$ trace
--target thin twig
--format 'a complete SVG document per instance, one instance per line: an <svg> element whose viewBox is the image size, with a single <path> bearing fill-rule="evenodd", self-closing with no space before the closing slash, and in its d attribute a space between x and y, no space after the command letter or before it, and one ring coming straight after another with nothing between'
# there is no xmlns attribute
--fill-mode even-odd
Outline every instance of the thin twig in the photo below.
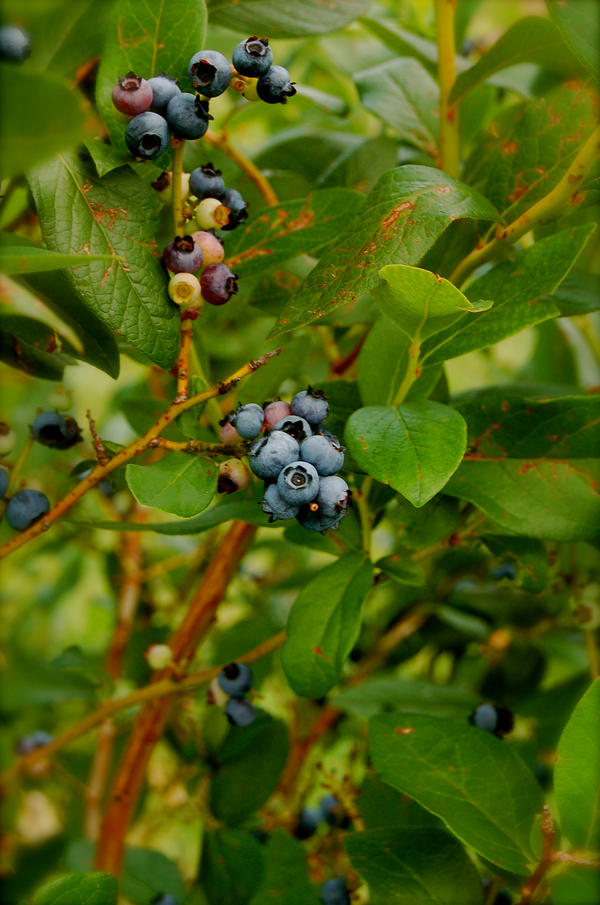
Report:
<svg viewBox="0 0 600 905"><path fill-rule="evenodd" d="M91 414L89 408L86 412L86 416L89 424L89 429L92 436L93 444L96 453L96 457L99 464L104 466L110 461L110 457L105 447L103 442L96 429L95 422Z"/></svg>
<svg viewBox="0 0 600 905"><path fill-rule="evenodd" d="M210 130L204 135L204 140L216 147L228 155L256 186L268 205L273 206L279 203L277 195L269 182L257 166L231 143L225 130L218 133Z"/></svg>

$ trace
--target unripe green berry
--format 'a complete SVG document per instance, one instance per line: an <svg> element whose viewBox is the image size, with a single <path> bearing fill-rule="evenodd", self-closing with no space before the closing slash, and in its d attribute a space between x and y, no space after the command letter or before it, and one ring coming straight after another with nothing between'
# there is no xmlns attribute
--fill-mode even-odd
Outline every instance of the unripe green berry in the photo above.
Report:
<svg viewBox="0 0 600 905"><path fill-rule="evenodd" d="M195 210L195 218L197 223L201 230L218 229L226 225L229 221L229 209L219 200L215 198L204 198L197 206Z"/></svg>
<svg viewBox="0 0 600 905"><path fill-rule="evenodd" d="M145 656L149 666L154 670L165 669L172 661L172 652L170 647L165 644L154 644L147 649Z"/></svg>
<svg viewBox="0 0 600 905"><path fill-rule="evenodd" d="M219 464L217 486L219 493L230 493L244 489L249 486L250 478L249 471L241 460L237 458L231 458Z"/></svg>
<svg viewBox="0 0 600 905"><path fill-rule="evenodd" d="M49 400L49 408L59 412L68 411L72 405L72 393L64 388L63 386L59 386L53 392Z"/></svg>
<svg viewBox="0 0 600 905"><path fill-rule="evenodd" d="M199 305L201 302L201 289L199 280L194 274L186 273L173 274L168 285L169 298L178 305L188 307L192 305Z"/></svg>
<svg viewBox="0 0 600 905"><path fill-rule="evenodd" d="M11 453L16 443L16 438L15 434L7 424L2 422L0 425L0 455L7 455Z"/></svg>

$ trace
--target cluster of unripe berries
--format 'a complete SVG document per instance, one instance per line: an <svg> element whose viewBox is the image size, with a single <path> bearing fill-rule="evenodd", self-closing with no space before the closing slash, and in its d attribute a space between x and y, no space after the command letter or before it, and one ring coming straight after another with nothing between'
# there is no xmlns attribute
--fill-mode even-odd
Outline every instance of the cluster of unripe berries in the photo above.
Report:
<svg viewBox="0 0 600 905"><path fill-rule="evenodd" d="M222 669L217 678L217 683L222 692L229 696L225 709L225 713L230 724L241 727L245 727L253 723L256 717L256 712L252 704L245 696L252 686L252 673L249 667L242 663L231 662Z"/></svg>
<svg viewBox="0 0 600 905"><path fill-rule="evenodd" d="M254 440L249 451L249 465L254 474L265 481L263 511L270 516L270 521L296 519L307 529L321 532L338 528L341 520L347 511L350 493L347 483L336 474L344 465L344 451L337 438L326 429L324 423L329 413L329 406L323 392L310 388L295 395L290 403L279 400L262 406L252 403L238 407L228 418L221 435L223 439L233 439L232 427L243 439Z"/></svg>
<svg viewBox="0 0 600 905"><path fill-rule="evenodd" d="M35 441L50 448L64 450L68 449L81 440L81 432L75 420L71 416L63 415L58 412L49 411L40 413L35 419L31 429ZM5 514L7 522L13 530L24 531L49 511L50 506L49 501L45 494L35 489L23 489L14 494L8 501ZM10 483L8 472L0 466L0 498L4 498Z"/></svg>
<svg viewBox="0 0 600 905"><path fill-rule="evenodd" d="M200 50L189 60L188 73L194 93L181 91L176 80L163 73L146 80L131 72L119 79L112 92L113 103L120 112L132 117L126 129L125 140L129 150L136 158L155 159L167 149L171 135L175 138L193 140L201 138L207 130L210 117L208 100L224 93L230 84L250 100L261 100L271 104L284 102L296 92L284 67L272 65L273 55L267 39L252 36L235 47L232 57L233 64L220 52L212 50Z"/></svg>

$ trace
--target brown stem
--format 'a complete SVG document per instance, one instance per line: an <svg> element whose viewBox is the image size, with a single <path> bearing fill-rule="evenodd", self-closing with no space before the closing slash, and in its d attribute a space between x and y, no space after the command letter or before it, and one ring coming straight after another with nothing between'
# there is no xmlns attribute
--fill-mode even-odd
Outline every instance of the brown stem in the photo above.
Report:
<svg viewBox="0 0 600 905"><path fill-rule="evenodd" d="M180 402L186 400L189 395L189 359L191 347L193 340L193 327L194 321L190 319L186 319L181 321L180 336L180 346L177 364L177 389L175 402Z"/></svg>
<svg viewBox="0 0 600 905"><path fill-rule="evenodd" d="M94 448L95 449L97 461L102 465L106 465L110 459L106 449L96 429L94 420L89 409L86 412L86 416L88 420L90 432L92 436Z"/></svg>
<svg viewBox="0 0 600 905"><path fill-rule="evenodd" d="M549 808L546 804L543 809L541 821L542 845L542 854L539 863L531 877L521 891L521 898L516 905L529 905L535 893L543 878L553 862L553 851L555 832L552 816Z"/></svg>
<svg viewBox="0 0 600 905"><path fill-rule="evenodd" d="M144 706L137 718L115 779L102 825L100 839L96 856L96 868L116 875L120 873L127 829L141 790L149 758L156 743L161 737L168 718L171 704L169 699L152 701ZM153 681L159 682L173 675L180 675L186 668L200 640L212 623L218 605L240 561L247 549L257 529L245 523L234 522L220 544L191 602L185 618L169 642L173 655L173 664L158 673Z"/></svg>

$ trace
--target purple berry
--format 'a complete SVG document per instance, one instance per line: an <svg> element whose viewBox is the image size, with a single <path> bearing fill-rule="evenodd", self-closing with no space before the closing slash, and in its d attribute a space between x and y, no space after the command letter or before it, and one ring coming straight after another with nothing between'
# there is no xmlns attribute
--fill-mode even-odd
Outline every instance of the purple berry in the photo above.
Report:
<svg viewBox="0 0 600 905"><path fill-rule="evenodd" d="M200 279L202 295L206 302L213 305L218 306L222 305L229 301L232 295L238 292L237 282L238 276L232 272L225 263L216 263L208 266L203 272Z"/></svg>
<svg viewBox="0 0 600 905"><path fill-rule="evenodd" d="M112 91L112 101L117 110L129 116L135 116L149 110L153 100L153 91L149 82L130 71L126 76L118 80Z"/></svg>
<svg viewBox="0 0 600 905"><path fill-rule="evenodd" d="M165 248L163 254L163 262L166 268L172 273L194 273L200 269L203 263L203 257L201 249L198 247L191 236L187 235L182 237L178 236L173 239Z"/></svg>

